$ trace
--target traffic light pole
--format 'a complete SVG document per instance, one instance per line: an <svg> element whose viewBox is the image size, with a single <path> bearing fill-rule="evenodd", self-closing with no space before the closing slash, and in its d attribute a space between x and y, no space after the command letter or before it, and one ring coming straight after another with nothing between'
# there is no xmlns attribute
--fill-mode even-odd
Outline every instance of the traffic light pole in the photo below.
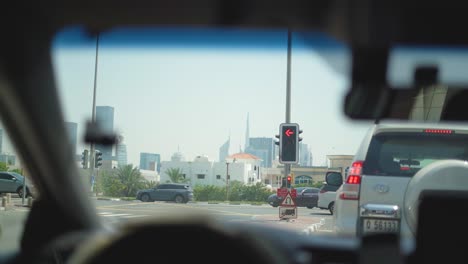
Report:
<svg viewBox="0 0 468 264"><path fill-rule="evenodd" d="M98 53L99 37L99 33L97 33L96 42L95 62L94 79L93 95L92 116L92 123L94 124L96 121L96 96L97 82L98 60ZM89 157L90 165L89 163L90 169L90 175L92 180L91 185L91 191L93 194L94 188L94 184L95 180L94 176L95 162L95 144L91 142L90 147L90 153Z"/></svg>
<svg viewBox="0 0 468 264"><path fill-rule="evenodd" d="M290 29L288 29L287 40L287 63L286 94L286 112L285 121L286 123L290 123L291 111L291 64L292 42L292 33ZM286 177L290 174L291 168L291 164L285 164L284 169L284 177Z"/></svg>

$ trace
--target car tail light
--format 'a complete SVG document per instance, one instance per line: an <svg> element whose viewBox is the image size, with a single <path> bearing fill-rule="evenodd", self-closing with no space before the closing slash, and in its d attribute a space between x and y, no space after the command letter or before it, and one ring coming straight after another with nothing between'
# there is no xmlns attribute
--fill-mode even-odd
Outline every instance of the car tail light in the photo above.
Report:
<svg viewBox="0 0 468 264"><path fill-rule="evenodd" d="M425 133L442 134L451 134L455 132L453 130L443 129L425 129L424 131Z"/></svg>
<svg viewBox="0 0 468 264"><path fill-rule="evenodd" d="M343 185L343 187L339 197L344 200L355 200L359 199L359 192L361 181L362 171L364 163L363 161L358 161L354 162L349 170L349 175L346 181Z"/></svg>

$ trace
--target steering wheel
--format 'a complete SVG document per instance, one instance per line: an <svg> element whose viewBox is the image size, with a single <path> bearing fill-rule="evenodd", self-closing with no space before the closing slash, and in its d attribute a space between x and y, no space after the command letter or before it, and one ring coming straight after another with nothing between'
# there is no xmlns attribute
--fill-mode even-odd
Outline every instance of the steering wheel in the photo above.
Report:
<svg viewBox="0 0 468 264"><path fill-rule="evenodd" d="M132 263L136 261L140 263L204 263L208 262L237 263L283 263L288 262L281 253L266 241L238 230L228 230L217 223L207 219L197 219L183 220L179 219L174 219L162 221L154 221L136 224L128 224L115 234L101 235L93 237L81 244L70 259L70 263L82 264L107 263Z"/></svg>

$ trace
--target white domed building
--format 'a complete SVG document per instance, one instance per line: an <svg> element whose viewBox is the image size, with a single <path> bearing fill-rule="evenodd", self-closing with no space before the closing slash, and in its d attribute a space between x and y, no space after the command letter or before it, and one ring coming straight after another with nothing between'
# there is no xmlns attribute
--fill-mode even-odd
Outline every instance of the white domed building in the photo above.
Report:
<svg viewBox="0 0 468 264"><path fill-rule="evenodd" d="M261 159L253 155L245 153L240 153L229 156L224 162L214 162L209 160L209 157L202 155L197 156L191 161L185 161L184 157L180 152L176 152L171 157L171 161L161 161L160 183L165 183L170 181L170 177L166 173L168 169L175 168L179 168L182 172L184 179L186 179L191 186L202 185L217 185L219 186L226 185L226 175L229 175L229 181L238 181L247 184L254 184L257 182L261 182L261 177L257 174L260 170Z"/></svg>

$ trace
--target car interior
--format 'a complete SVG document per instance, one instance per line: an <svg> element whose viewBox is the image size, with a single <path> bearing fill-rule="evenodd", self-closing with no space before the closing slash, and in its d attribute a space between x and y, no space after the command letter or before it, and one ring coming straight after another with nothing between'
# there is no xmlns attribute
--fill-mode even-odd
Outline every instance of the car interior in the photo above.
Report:
<svg viewBox="0 0 468 264"><path fill-rule="evenodd" d="M168 216L154 221L146 221L116 229L105 228L98 221L95 210L83 192L74 157L69 148L62 110L51 60L50 47L54 36L65 27L78 25L84 27L91 36L117 28L128 27L134 28L166 25L177 26L279 29L289 29L293 31L318 30L349 44L352 56L351 71L348 75L351 85L342 103L342 111L353 120L376 120L397 119L412 122L412 107L415 96L427 87L441 83L441 69L429 64L422 64L411 70L412 81L405 89L391 84L386 76L389 51L396 46L440 46L455 47L468 45L468 36L464 32L466 9L438 1L381 1L371 0L347 1L260 1L256 0L196 1L173 0L95 1L47 1L13 4L5 10L0 18L3 36L0 46L0 113L3 123L20 155L33 173L35 185L41 194L35 202L25 223L19 251L0 256L0 263L122 263L130 261L184 263L189 262L252 263L430 263L466 259L464 250L468 237L468 228L464 228L467 218L464 212L468 202L467 191L425 192L420 198L417 236L413 245L401 243L397 235L381 234L355 238L300 236L292 232L267 227L220 223L205 215L184 218ZM467 93L463 90L444 105L440 121L468 122L465 109ZM448 87L462 88L468 84L448 81L442 83ZM108 138L91 137L96 142L113 142ZM441 224L448 225L446 232L439 228ZM434 216L435 207L443 213Z"/></svg>

